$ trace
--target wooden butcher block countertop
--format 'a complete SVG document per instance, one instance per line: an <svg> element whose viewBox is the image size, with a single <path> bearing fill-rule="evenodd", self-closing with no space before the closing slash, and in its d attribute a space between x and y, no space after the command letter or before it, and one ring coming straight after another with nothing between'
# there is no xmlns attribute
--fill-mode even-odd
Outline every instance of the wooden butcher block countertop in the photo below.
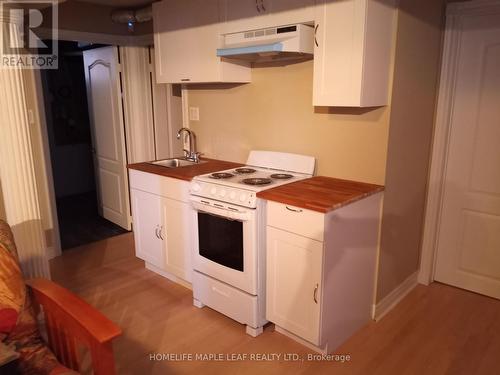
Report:
<svg viewBox="0 0 500 375"><path fill-rule="evenodd" d="M325 213L339 208L376 193L384 190L383 186L334 178L319 176L306 179L265 190L257 193L257 197L268 200L291 205L302 208Z"/></svg>
<svg viewBox="0 0 500 375"><path fill-rule="evenodd" d="M231 162L205 158L200 159L207 162L192 165L174 168L170 168L152 164L145 162L132 164L128 164L128 168L158 175L189 181L196 176L234 168L241 167L242 164Z"/></svg>

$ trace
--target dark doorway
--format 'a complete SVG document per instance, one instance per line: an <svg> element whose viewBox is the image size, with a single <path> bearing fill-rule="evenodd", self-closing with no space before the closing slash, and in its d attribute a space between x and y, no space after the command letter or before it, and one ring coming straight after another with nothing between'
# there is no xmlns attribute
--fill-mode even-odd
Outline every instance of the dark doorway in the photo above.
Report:
<svg viewBox="0 0 500 375"><path fill-rule="evenodd" d="M59 41L59 58L57 70L41 70L42 78L51 161L52 166L61 244L63 250L110 237L127 231L98 215L98 200L94 170L90 125L82 51L96 46L82 45L77 42Z"/></svg>

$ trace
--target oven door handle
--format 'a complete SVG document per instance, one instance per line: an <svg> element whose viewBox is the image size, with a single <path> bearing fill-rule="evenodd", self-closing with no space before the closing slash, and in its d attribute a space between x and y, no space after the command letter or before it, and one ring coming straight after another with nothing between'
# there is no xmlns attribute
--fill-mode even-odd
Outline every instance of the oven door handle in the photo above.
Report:
<svg viewBox="0 0 500 375"><path fill-rule="evenodd" d="M191 203L195 211L196 211L223 218L223 219L239 221L246 221L251 220L253 212L249 212L235 211L228 209L224 207L218 207L199 202L192 200Z"/></svg>

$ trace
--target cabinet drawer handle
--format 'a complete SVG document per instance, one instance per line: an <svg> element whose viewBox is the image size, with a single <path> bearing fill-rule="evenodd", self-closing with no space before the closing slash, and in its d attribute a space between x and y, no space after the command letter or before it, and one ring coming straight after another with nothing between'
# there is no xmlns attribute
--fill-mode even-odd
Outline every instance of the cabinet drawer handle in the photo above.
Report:
<svg viewBox="0 0 500 375"><path fill-rule="evenodd" d="M264 4L264 0L261 0L260 3L261 3L261 7L262 11L264 11L265 13L266 9L266 8Z"/></svg>
<svg viewBox="0 0 500 375"><path fill-rule="evenodd" d="M314 40L316 47L320 47L319 46L316 35L317 35L318 27L319 29L319 24L316 24L314 32Z"/></svg>
<svg viewBox="0 0 500 375"><path fill-rule="evenodd" d="M259 0L255 0L256 8L259 13L261 12L261 10L258 1L259 3Z"/></svg>
<svg viewBox="0 0 500 375"><path fill-rule="evenodd" d="M181 81L186 82L190 81L190 79L184 78L186 79L181 79Z"/></svg>
<svg viewBox="0 0 500 375"><path fill-rule="evenodd" d="M313 299L316 304L318 304L317 295L318 290L319 286L317 283L314 289L313 295Z"/></svg>
<svg viewBox="0 0 500 375"><path fill-rule="evenodd" d="M158 234L160 239L163 240L164 240L163 236L162 235L163 227L162 225L159 229Z"/></svg>
<svg viewBox="0 0 500 375"><path fill-rule="evenodd" d="M298 213L303 212L303 210L301 209L294 209L287 206L285 206L287 210Z"/></svg>
<svg viewBox="0 0 500 375"><path fill-rule="evenodd" d="M158 224L155 229L155 232L156 238L160 239L158 231L159 227L158 228Z"/></svg>

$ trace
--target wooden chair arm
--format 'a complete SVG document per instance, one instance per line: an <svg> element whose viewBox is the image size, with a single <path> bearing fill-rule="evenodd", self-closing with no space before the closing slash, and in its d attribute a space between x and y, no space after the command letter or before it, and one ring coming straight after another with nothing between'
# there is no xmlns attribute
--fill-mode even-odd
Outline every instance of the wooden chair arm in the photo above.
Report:
<svg viewBox="0 0 500 375"><path fill-rule="evenodd" d="M86 333L100 344L106 343L119 336L122 332L120 328L92 306L68 290L53 282L47 279L38 278L26 281L26 284L31 287L36 302L43 306L45 310L50 311L55 309L60 311L56 315L58 319L71 320L81 327L82 331ZM66 325L63 320L60 325ZM85 339L83 336L79 339Z"/></svg>
<svg viewBox="0 0 500 375"><path fill-rule="evenodd" d="M90 350L93 371L94 375L108 375L115 374L114 356L111 340L121 334L121 329L97 310L86 302L66 289L46 279L31 279L26 282L31 289L34 305L43 307L45 324L50 347L61 363L68 368L79 371L81 364L77 348L80 343Z"/></svg>

